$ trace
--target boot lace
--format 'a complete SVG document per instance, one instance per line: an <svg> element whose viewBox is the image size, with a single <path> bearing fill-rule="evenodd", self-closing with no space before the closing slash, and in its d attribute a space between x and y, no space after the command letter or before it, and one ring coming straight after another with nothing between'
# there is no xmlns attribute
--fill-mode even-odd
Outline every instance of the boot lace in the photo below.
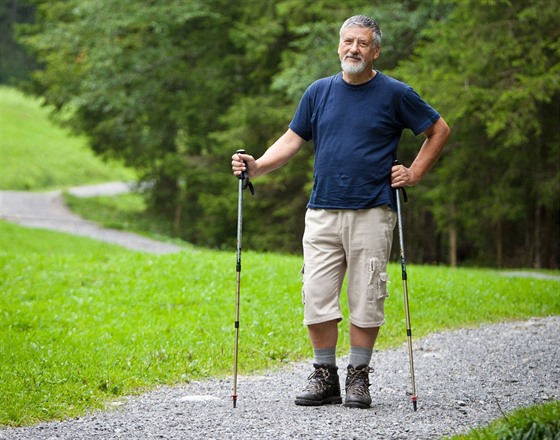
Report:
<svg viewBox="0 0 560 440"><path fill-rule="evenodd" d="M317 367L308 377L308 383L304 391L321 391L327 388L327 381L331 374L328 368L321 367Z"/></svg>
<svg viewBox="0 0 560 440"><path fill-rule="evenodd" d="M368 366L361 369L352 368L348 370L346 390L347 394L357 395L367 397L369 396L369 386L371 385L369 381L369 374L375 370Z"/></svg>

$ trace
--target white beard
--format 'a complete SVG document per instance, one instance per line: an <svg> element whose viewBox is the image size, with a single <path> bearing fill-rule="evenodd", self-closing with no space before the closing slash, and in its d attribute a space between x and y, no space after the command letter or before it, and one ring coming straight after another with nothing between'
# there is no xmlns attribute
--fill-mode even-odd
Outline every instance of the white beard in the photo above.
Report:
<svg viewBox="0 0 560 440"><path fill-rule="evenodd" d="M341 62L341 66L342 70L346 73L353 74L358 74L364 72L367 66L365 61L361 60L360 64L356 65L347 63L344 59Z"/></svg>

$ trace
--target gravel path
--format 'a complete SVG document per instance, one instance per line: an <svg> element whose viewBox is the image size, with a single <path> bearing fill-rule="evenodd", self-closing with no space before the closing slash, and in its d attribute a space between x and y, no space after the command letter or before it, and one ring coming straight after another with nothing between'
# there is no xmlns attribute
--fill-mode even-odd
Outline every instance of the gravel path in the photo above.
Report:
<svg viewBox="0 0 560 440"><path fill-rule="evenodd" d="M311 369L310 363L290 364L280 371L259 376L239 377L237 409L232 408L232 379L213 380L172 387L163 387L141 396L125 398L106 409L81 418L40 424L32 427L0 430L0 440L177 439L360 439L367 438L390 439L433 439L464 432L500 417L502 413L527 405L560 399L560 317L554 316L521 322L506 323L431 335L414 343L415 368L418 398L418 411L413 413L409 392L408 352L405 345L396 350L376 351L371 364L376 371L371 375L373 404L369 410L348 409L338 404L315 408L295 406L292 400L305 384ZM0 218L24 225L57 230L87 236L141 251L162 253L177 252L182 248L124 232L104 229L73 214L63 205L60 192L38 193L2 191L0 195ZM128 191L122 183L72 189L75 195L87 196ZM338 364L344 369L347 359L341 358ZM512 276L531 276L526 271ZM341 381L345 380L345 372L341 370Z"/></svg>
<svg viewBox="0 0 560 440"><path fill-rule="evenodd" d="M560 349L558 343L560 332L560 317L548 317L521 322L506 323L431 335L415 342L415 368L418 397L418 412L413 412L409 396L408 353L405 346L398 349L375 352L372 362L375 372L371 375L373 404L369 410L349 409L337 404L315 408L294 406L293 398L306 382L310 367L309 363L290 364L280 371L258 376L239 376L237 409L232 409L232 380L212 380L174 387L163 387L144 395L123 400L121 405L77 419L42 424L26 428L0 430L0 439L26 440L37 439L268 439L436 439L442 436L462 433L501 416L501 412L560 398ZM346 359L341 357L338 364L344 367Z"/></svg>

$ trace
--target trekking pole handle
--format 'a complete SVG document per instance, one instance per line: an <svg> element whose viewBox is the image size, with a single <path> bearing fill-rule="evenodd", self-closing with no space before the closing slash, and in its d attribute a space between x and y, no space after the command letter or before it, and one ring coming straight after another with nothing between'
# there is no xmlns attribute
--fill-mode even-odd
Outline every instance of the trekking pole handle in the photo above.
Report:
<svg viewBox="0 0 560 440"><path fill-rule="evenodd" d="M404 187L398 187L396 188L395 189L396 195L398 198L398 190L401 190L403 197L404 202L406 202L408 201L408 197L406 191ZM392 166L401 165L403 164L398 160L396 159L392 161Z"/></svg>
<svg viewBox="0 0 560 440"><path fill-rule="evenodd" d="M242 171L238 176L239 179L243 180L247 178L247 171ZM238 149L236 152L236 154L246 154L246 150L244 149ZM242 161L246 164L244 165L247 165L246 161Z"/></svg>
<svg viewBox="0 0 560 440"><path fill-rule="evenodd" d="M249 175L248 174L248 170L246 169L247 170L243 171L237 176L242 183L242 188L243 190L247 188L249 188L251 195L255 196L255 191L253 185L250 181ZM246 154L246 151L243 149L239 149L235 152L238 154ZM246 166L247 169L247 162L243 161Z"/></svg>

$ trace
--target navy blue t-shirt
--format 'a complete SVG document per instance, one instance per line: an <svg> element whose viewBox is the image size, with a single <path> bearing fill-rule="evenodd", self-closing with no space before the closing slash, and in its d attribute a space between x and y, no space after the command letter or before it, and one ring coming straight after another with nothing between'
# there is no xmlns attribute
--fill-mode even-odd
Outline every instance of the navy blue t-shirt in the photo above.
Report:
<svg viewBox="0 0 560 440"><path fill-rule="evenodd" d="M366 209L378 206L388 205L396 209L390 185L390 173L402 132L407 127L416 135L430 128L441 116L431 107L409 86L379 72L373 78L364 84L352 85L342 80L342 73L316 81L305 92L289 127L306 141L313 139L315 149L313 190L307 208L324 209Z"/></svg>

